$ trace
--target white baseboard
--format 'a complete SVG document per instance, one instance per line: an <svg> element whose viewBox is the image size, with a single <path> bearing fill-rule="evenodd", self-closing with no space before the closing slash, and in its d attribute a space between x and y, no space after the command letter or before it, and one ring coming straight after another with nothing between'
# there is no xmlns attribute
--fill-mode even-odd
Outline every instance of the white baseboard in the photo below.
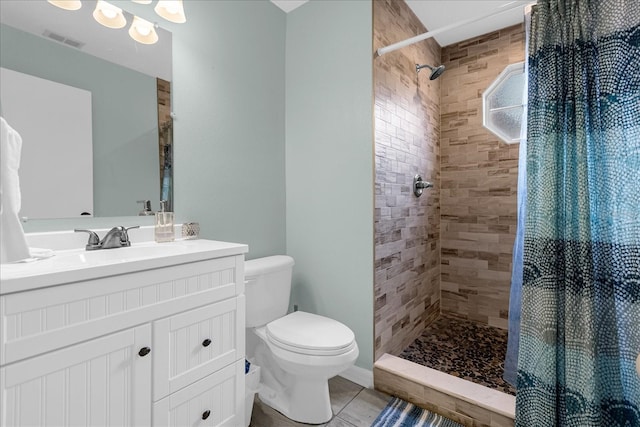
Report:
<svg viewBox="0 0 640 427"><path fill-rule="evenodd" d="M361 386L367 388L373 388L373 371L369 370L353 365L348 369L340 374L340 376Z"/></svg>

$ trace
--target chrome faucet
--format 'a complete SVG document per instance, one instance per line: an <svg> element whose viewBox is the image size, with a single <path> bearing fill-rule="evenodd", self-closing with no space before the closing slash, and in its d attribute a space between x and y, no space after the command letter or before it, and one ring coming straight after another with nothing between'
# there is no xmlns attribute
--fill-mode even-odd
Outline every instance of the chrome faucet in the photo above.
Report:
<svg viewBox="0 0 640 427"><path fill-rule="evenodd" d="M85 229L75 229L74 232L85 232L89 234L89 239L86 248L87 251L94 250L127 247L131 245L128 235L128 230L140 227L139 226L127 227L121 226L117 226L112 228L101 241L98 235L93 231Z"/></svg>
<svg viewBox="0 0 640 427"><path fill-rule="evenodd" d="M122 247L127 247L131 245L128 235L128 230L134 228L140 228L137 226L126 228L122 226L114 227L105 235L105 237L101 240L100 245L102 249L106 249Z"/></svg>

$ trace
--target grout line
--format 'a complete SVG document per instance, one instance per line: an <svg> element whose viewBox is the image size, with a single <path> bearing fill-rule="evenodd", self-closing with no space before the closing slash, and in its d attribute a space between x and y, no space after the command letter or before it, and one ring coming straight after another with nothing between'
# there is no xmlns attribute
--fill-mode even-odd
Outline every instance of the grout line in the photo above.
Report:
<svg viewBox="0 0 640 427"><path fill-rule="evenodd" d="M362 388L342 407L339 412L335 414L335 417L338 417L349 405L350 404L362 393L365 388L364 387L360 387Z"/></svg>
<svg viewBox="0 0 640 427"><path fill-rule="evenodd" d="M358 393L334 416L334 418L338 418L346 424L351 427L357 427L357 426L340 416L344 411L353 401L357 399L359 395L363 393L368 388L366 387L362 387ZM383 409L384 411L384 406L380 409L379 414ZM374 390L375 392L375 389L371 389ZM386 396L386 393L382 393L385 394Z"/></svg>
<svg viewBox="0 0 640 427"><path fill-rule="evenodd" d="M358 427L356 426L343 418L336 415L336 418L340 418L341 421L349 426Z"/></svg>

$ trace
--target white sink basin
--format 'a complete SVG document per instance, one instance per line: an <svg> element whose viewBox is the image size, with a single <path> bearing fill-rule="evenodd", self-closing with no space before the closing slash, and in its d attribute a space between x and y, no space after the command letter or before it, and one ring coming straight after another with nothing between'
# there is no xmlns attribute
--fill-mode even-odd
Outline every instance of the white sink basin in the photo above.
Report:
<svg viewBox="0 0 640 427"><path fill-rule="evenodd" d="M60 284L128 273L135 271L187 263L246 252L248 249L246 245L208 240L178 240L168 243L157 243L153 242L133 243L131 247L90 251L82 250L68 250L56 251L53 257L31 262L0 265L0 294L4 294Z"/></svg>
<svg viewBox="0 0 640 427"><path fill-rule="evenodd" d="M166 257L189 252L189 246L185 245L183 241L164 243L161 244L149 242L123 248L105 249L89 251L83 250L58 251L55 256L50 259L52 264L62 268L81 268L87 266L95 266L113 263L120 263L152 258ZM39 262L46 261L41 259Z"/></svg>

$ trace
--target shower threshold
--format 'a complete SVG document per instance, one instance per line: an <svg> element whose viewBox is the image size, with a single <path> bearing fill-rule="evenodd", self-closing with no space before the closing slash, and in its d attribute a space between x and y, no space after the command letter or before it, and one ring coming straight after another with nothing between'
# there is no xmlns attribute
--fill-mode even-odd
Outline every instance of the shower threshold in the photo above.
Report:
<svg viewBox="0 0 640 427"><path fill-rule="evenodd" d="M427 409L441 414L457 422L466 426L489 425L493 427L513 427L515 417L515 396L465 380L413 362L389 354L385 354L374 363L374 385L377 390L396 396Z"/></svg>

